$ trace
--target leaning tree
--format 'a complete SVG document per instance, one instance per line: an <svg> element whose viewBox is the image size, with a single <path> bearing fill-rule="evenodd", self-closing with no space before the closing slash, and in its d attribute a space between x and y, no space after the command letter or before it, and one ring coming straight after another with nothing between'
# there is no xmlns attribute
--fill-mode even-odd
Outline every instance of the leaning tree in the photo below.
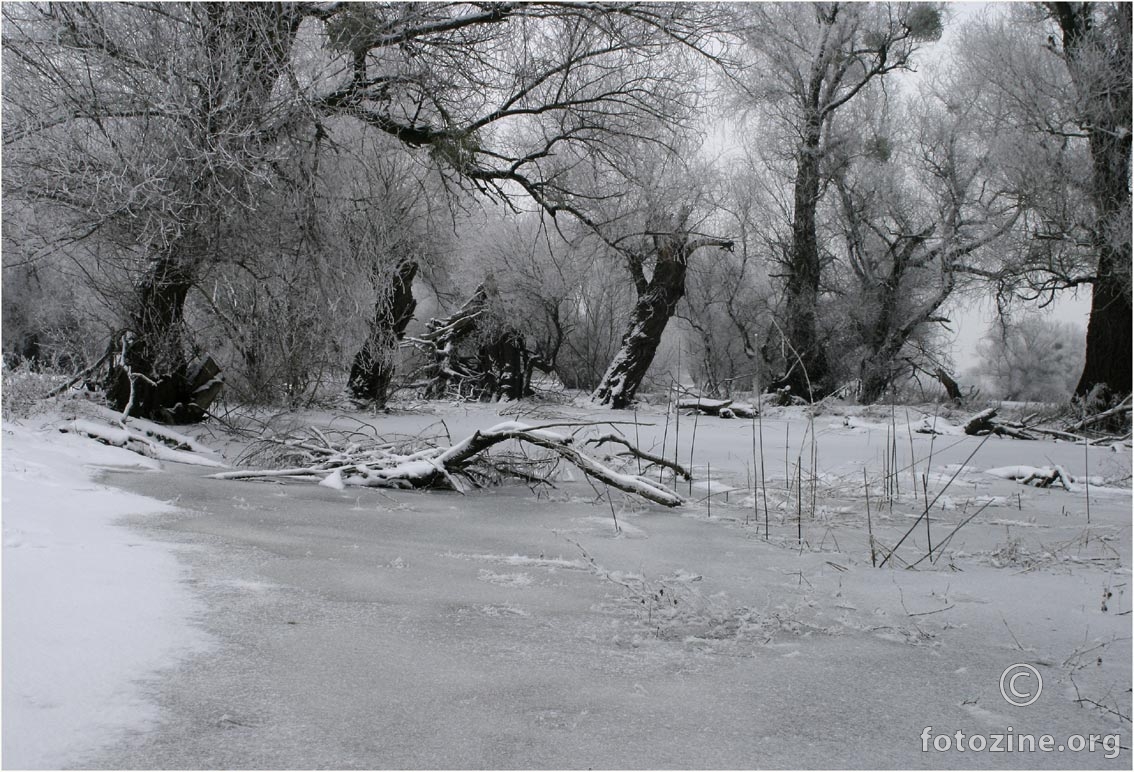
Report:
<svg viewBox="0 0 1134 772"><path fill-rule="evenodd" d="M665 330L686 292L690 261L698 251L715 248L732 251L734 241L712 234L709 223L713 210L706 198L704 189L698 190L689 166L674 155L662 157L646 178L630 180L629 184L637 188L638 195L630 197L641 207L633 214L641 218L640 223L619 222L620 238L610 240L626 263L636 296L617 351L592 395L593 401L616 408L625 408L635 396L653 361Z"/></svg>

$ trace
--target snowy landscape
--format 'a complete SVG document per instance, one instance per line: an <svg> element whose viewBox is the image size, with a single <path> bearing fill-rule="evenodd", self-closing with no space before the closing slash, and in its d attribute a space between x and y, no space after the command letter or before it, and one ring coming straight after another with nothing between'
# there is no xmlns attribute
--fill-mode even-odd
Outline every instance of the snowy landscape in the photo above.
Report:
<svg viewBox="0 0 1134 772"><path fill-rule="evenodd" d="M77 416L91 430L105 414L90 407L4 426L4 763L7 768L76 766L87 768L803 767L1128 768L1131 697L1130 449L956 435L950 421L920 408L771 408L758 422L668 414L660 408L599 413L566 405L468 405L425 402L385 415L310 413L288 415L277 427L388 437L445 431L456 438L507 420L532 424L608 421L645 448L692 467L693 481L662 479L687 501L670 509L587 483L578 470L562 464L549 484L452 493L209 478L217 468L152 459L67 432ZM942 735L1006 733L1101 738L1095 752L973 753L923 751L923 729ZM1033 664L1044 680L1040 698L1026 707L1013 706L999 693L1001 672L1017 663ZM1075 482L1043 489L1004 478L1018 466L1061 467ZM249 444L217 427L193 430L201 445L223 450L226 468ZM881 560L924 513L926 495L934 506L883 567ZM636 459L594 455L636 475ZM580 426L580 438L614 427ZM918 434L928 420L946 434Z"/></svg>
<svg viewBox="0 0 1134 772"><path fill-rule="evenodd" d="M936 3L911 2L86 2L2 4L0 453L2 464L2 768L7 769L425 769L858 768L1131 769L1134 327L1131 182L1134 99L1134 3L1122 2Z"/></svg>

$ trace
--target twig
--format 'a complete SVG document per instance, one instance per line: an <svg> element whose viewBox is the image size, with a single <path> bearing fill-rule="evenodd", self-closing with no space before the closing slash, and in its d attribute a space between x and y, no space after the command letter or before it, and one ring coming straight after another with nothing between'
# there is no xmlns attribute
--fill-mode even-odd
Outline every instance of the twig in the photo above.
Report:
<svg viewBox="0 0 1134 772"><path fill-rule="evenodd" d="M585 444L593 444L598 447L607 442L617 443L626 447L633 456L657 465L671 469L685 479L691 481L693 477L690 471L673 461L644 451L633 445L623 438L614 434L605 434L597 438L588 439Z"/></svg>
<svg viewBox="0 0 1134 772"><path fill-rule="evenodd" d="M84 380L88 377L100 367L112 356L111 350L109 348L98 361L72 378L68 382L45 395L45 399L53 398L65 392L79 382Z"/></svg>
<svg viewBox="0 0 1134 772"><path fill-rule="evenodd" d="M888 555L883 560L881 566L884 566L889 559L896 551L914 530L921 521L923 517L927 517L929 509L949 488L952 483L969 462L981 448L991 434L986 434L978 445L969 455L953 474L942 490L938 493L922 515L918 517L894 547L890 550Z"/></svg>
<svg viewBox="0 0 1134 772"><path fill-rule="evenodd" d="M872 566L877 568L877 559L875 543L873 534L870 504L869 487L867 479L867 473L864 466L863 471L864 489L866 497L867 520L870 552L871 556Z"/></svg>
<svg viewBox="0 0 1134 772"><path fill-rule="evenodd" d="M1003 615L1001 615L1002 621L1005 627L1008 631L1014 642L1017 648L1021 651L1025 651L1024 647L1020 643L1012 631Z"/></svg>

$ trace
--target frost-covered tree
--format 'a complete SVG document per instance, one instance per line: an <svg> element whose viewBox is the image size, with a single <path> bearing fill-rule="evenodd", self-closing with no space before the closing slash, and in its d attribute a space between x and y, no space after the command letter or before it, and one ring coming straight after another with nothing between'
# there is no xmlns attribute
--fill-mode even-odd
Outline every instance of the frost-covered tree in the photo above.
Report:
<svg viewBox="0 0 1134 772"><path fill-rule="evenodd" d="M633 400L655 357L664 332L686 292L690 261L700 250L733 250L733 240L716 235L713 219L717 209L705 168L698 168L696 161L675 147L661 153L637 152L632 167L629 162L614 171L615 179L599 189L618 202L616 214L601 227L604 240L629 273L636 297L621 335L619 347L591 396L594 401L620 410Z"/></svg>
<svg viewBox="0 0 1134 772"><path fill-rule="evenodd" d="M334 121L346 121L393 138L421 164L444 171L450 184L520 206L533 199L550 214L582 212L562 173L562 157L602 156L608 138L635 134L643 120L666 121L698 91L695 84L672 70L673 52L690 56L706 47L716 7L677 4L596 5L548 3L264 3L109 4L11 5L4 8L5 196L65 212L73 240L96 239L111 245L133 289L122 305L122 349L109 394L119 407L156 418L197 419L192 341L184 326L186 300L205 272L225 261L222 239L234 212L257 212L264 190L278 184L281 170L315 143L341 139Z"/></svg>
<svg viewBox="0 0 1134 772"><path fill-rule="evenodd" d="M1015 249L1006 251L1000 263L980 266L980 272L997 283L1002 296L1049 300L1054 292L1083 285L1092 286L1092 307L1085 364L1075 393L1082 396L1101 386L1116 396L1131 390L1131 224L1130 173L1131 151L1131 6L1125 3L1049 3L979 20L965 29L958 48L958 75L976 111L973 120L996 124L989 136L997 149L997 161L1006 172L1015 174L1028 203L1024 229Z"/></svg>
<svg viewBox="0 0 1134 772"><path fill-rule="evenodd" d="M934 325L948 323L939 310L966 281L965 264L995 252L1020 220L1020 200L1012 180L1000 175L980 132L974 130L966 104L952 96L929 95L894 104L879 95L872 105L863 105L878 116L873 125L863 116L853 137L844 138L845 161L833 173L832 185L838 195L838 224L843 242L838 267L831 272L840 276L839 293L843 295L840 341L850 375L859 379L861 402L875 403L897 378L916 368L931 372L942 362L925 357Z"/></svg>
<svg viewBox="0 0 1134 772"><path fill-rule="evenodd" d="M831 368L828 353L820 332L819 307L827 258L820 240L817 215L829 181L828 162L833 145L830 134L841 111L869 87L896 70L908 69L919 43L939 37L942 22L937 7L930 4L846 3L769 3L740 6L739 16L744 42L745 67L732 78L743 102L777 124L783 140L791 145L789 180L792 204L789 240L783 255L783 301L779 324L789 352L780 383L790 386L795 394L816 397L828 383Z"/></svg>
<svg viewBox="0 0 1134 772"><path fill-rule="evenodd" d="M200 418L204 394L216 394L213 385L200 394L183 325L186 298L203 267L217 260L217 233L224 230L230 214L250 207L291 127L277 85L286 66L300 17L295 7L287 4L198 4L164 5L74 4L12 4L3 8L5 198L33 207L65 231L71 242L98 241L97 255L125 275L132 286L118 295L124 330L115 345L117 356L108 390L113 403L143 416L181 420Z"/></svg>
<svg viewBox="0 0 1134 772"><path fill-rule="evenodd" d="M987 338L978 346L979 364L973 373L985 379L995 395L1005 400L1062 402L1070 398L1076 385L1085 354L1085 334L1081 327L1070 323L1051 320L1035 314L1029 314L1012 319L1003 319L993 325Z"/></svg>

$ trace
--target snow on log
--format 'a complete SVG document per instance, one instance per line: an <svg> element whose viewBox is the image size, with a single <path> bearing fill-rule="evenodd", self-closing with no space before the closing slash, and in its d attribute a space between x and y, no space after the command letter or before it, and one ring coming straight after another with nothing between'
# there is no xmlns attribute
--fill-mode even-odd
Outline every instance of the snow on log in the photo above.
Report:
<svg viewBox="0 0 1134 772"><path fill-rule="evenodd" d="M1064 468L1058 465L1042 468L1022 465L999 467L986 470L985 473L999 478L1013 480L1025 485L1031 485L1042 488L1048 488L1057 483L1067 491L1077 490L1074 486L1075 480Z"/></svg>
<svg viewBox="0 0 1134 772"><path fill-rule="evenodd" d="M993 420L997 414L996 408L989 408L972 416L963 426L965 434L974 436L987 433L991 431L993 427Z"/></svg>
<svg viewBox="0 0 1134 772"><path fill-rule="evenodd" d="M753 405L746 403L737 403L730 399L719 400L699 397L688 399L679 399L676 404L676 408L695 410L703 414L727 419L736 418L754 418L757 414L757 409Z"/></svg>
<svg viewBox="0 0 1134 772"><path fill-rule="evenodd" d="M758 416L758 409L753 405L749 403L743 403L735 402L728 408L735 417L743 419L750 419Z"/></svg>
<svg viewBox="0 0 1134 772"><path fill-rule="evenodd" d="M1001 436L1007 436L1024 440L1034 440L1035 438L1022 430L994 420L997 414L996 408L989 408L972 416L965 424L963 428L965 434L975 436L994 434Z"/></svg>
<svg viewBox="0 0 1134 772"><path fill-rule="evenodd" d="M215 479L292 479L315 482L333 488L349 486L407 488L445 488L461 492L480 487L502 475L531 482L549 482L530 470L544 461L539 460L490 457L485 452L507 441L516 441L544 449L569 462L589 476L610 486L661 505L672 507L684 504L684 499L673 491L646 478L617 471L588 456L576 447L572 436L550 431L547 426L532 426L516 421L507 421L475 433L448 447L431 446L403 454L394 453L386 442L375 448L336 448L324 440L327 447L316 452L310 444L304 443L304 454L317 461L312 466L270 470L241 470L210 475ZM643 453L624 442L637 454Z"/></svg>
<svg viewBox="0 0 1134 772"><path fill-rule="evenodd" d="M726 408L732 404L732 400L716 400L697 397L692 399L679 399L676 404L677 409L691 409L699 411L703 414L717 416L722 408Z"/></svg>
<svg viewBox="0 0 1134 772"><path fill-rule="evenodd" d="M136 453L159 460L204 466L223 467L222 463L200 454L209 451L188 438L147 421L132 419L130 424L111 425L85 419L77 419L60 428L60 432L77 434L112 446L121 447ZM140 424L135 431L134 421Z"/></svg>

